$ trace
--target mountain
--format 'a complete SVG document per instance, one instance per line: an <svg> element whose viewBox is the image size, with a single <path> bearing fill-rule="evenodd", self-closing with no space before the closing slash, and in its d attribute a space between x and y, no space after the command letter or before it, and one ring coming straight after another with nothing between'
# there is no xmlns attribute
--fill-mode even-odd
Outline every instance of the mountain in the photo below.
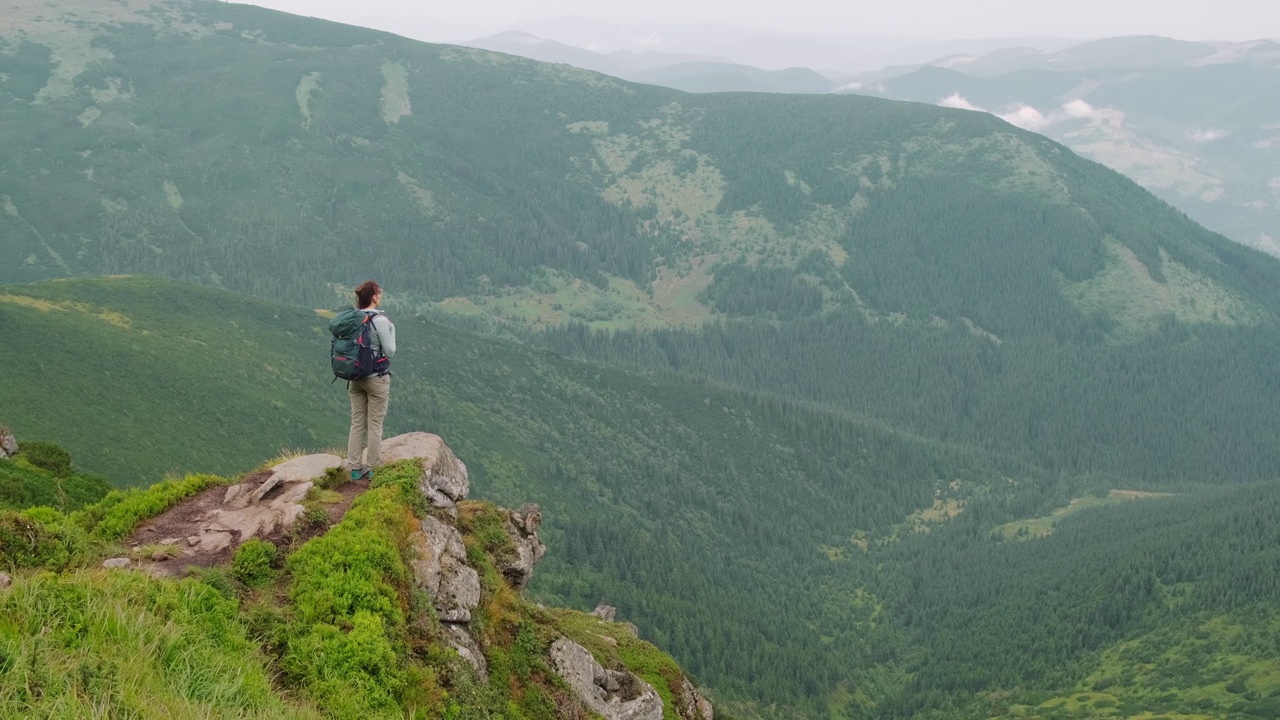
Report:
<svg viewBox="0 0 1280 720"><path fill-rule="evenodd" d="M727 63L701 62L687 62L637 73L628 79L674 88L688 92L762 92L819 94L831 91L835 84L823 75L807 68L792 68L784 70L768 71Z"/></svg>
<svg viewBox="0 0 1280 720"><path fill-rule="evenodd" d="M619 50L609 53L600 53L518 31L510 31L477 39L463 43L468 46L546 62L561 63L630 80L636 73L688 62L715 62L720 59L704 56L655 52L636 52L629 50Z"/></svg>
<svg viewBox="0 0 1280 720"><path fill-rule="evenodd" d="M469 46L547 62L562 63L637 82L658 85L688 92L724 92L737 91L803 93L825 93L833 89L834 83L815 71L804 68L770 71L711 58L655 52L635 52L624 50L603 54L540 38L526 33L512 31L467 42Z"/></svg>
<svg viewBox="0 0 1280 720"><path fill-rule="evenodd" d="M1041 132L1091 158L1125 173L1202 223L1242 243L1280 255L1280 200L1274 171L1277 127L1270 108L1280 101L1280 44L1267 40L1230 44L1189 43L1154 37L1130 37L1091 42L1050 54L1016 48L980 56L953 56L918 68L898 68L841 80L847 91L989 111L1016 125Z"/></svg>

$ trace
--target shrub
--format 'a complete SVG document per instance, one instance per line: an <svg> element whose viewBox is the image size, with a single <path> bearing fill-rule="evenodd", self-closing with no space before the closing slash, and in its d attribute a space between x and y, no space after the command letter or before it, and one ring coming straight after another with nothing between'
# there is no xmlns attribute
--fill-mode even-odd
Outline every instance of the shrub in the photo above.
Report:
<svg viewBox="0 0 1280 720"><path fill-rule="evenodd" d="M276 558L277 550L275 545L257 538L253 538L243 544L235 551L231 566L231 573L239 581L248 587L260 587L270 583L274 576L273 564Z"/></svg>
<svg viewBox="0 0 1280 720"><path fill-rule="evenodd" d="M0 511L0 568L47 568L55 571L65 568L78 553L85 549L87 542L84 533L64 516L52 508L42 507L18 512Z"/></svg>
<svg viewBox="0 0 1280 720"><path fill-rule="evenodd" d="M53 442L25 442L21 447L19 455L32 465L46 470L64 478L73 475L72 459L70 453Z"/></svg>
<svg viewBox="0 0 1280 720"><path fill-rule="evenodd" d="M396 697L405 687L404 675L381 618L377 614L361 611L353 615L351 631L345 633L335 626L324 623L317 624L291 644L284 661L287 668L304 681L318 705L325 707L328 717L355 720L373 717L403 717Z"/></svg>

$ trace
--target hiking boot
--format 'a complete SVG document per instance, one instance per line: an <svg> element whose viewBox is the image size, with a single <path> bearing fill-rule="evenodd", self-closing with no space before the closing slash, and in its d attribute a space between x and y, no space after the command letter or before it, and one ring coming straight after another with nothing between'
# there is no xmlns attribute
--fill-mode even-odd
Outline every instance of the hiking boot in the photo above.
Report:
<svg viewBox="0 0 1280 720"><path fill-rule="evenodd" d="M371 469L360 470L354 469L350 471L350 479L353 481L358 481L366 478L371 479L372 475Z"/></svg>

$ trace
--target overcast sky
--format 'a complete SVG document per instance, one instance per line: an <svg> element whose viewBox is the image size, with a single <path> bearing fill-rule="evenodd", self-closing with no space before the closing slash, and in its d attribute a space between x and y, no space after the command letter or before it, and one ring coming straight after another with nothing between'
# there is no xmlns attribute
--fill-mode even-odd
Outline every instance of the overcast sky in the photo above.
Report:
<svg viewBox="0 0 1280 720"><path fill-rule="evenodd" d="M642 2L621 2L614 0L386 0L260 0L252 4L350 23L375 17L422 21L432 19L455 25L518 26L520 20L573 16L617 22L710 23L769 29L939 39L1005 37L1034 35L1085 38L1135 34L1154 34L1190 40L1223 40L1280 39L1280 0L750 0L646 0Z"/></svg>

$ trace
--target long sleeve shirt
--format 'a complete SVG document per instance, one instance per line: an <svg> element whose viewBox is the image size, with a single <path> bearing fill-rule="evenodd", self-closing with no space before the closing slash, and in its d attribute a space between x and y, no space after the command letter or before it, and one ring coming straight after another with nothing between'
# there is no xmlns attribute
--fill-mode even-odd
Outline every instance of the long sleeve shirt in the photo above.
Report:
<svg viewBox="0 0 1280 720"><path fill-rule="evenodd" d="M390 358L396 353L395 326L381 310L374 310L364 310L364 312L376 314L373 320L374 330L372 341L372 348L376 356L380 355Z"/></svg>

